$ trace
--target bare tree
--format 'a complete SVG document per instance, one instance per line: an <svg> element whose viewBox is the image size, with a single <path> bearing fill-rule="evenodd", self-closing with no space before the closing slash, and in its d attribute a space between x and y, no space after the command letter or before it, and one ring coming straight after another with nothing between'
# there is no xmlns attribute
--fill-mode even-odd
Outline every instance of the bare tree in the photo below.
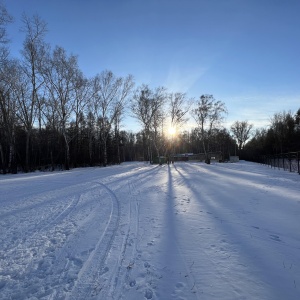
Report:
<svg viewBox="0 0 300 300"><path fill-rule="evenodd" d="M12 16L10 15L9 14L6 8L3 3L0 3L0 43L7 43L8 41L7 37L6 26L7 24L12 22L13 20Z"/></svg>
<svg viewBox="0 0 300 300"><path fill-rule="evenodd" d="M11 100L10 95L11 83L13 83L9 80L10 74L10 69L11 65L8 59L9 51L5 44L8 42L7 36L6 27L8 23L12 22L12 17L8 13L3 3L0 3L0 159L2 167L3 173L6 173L7 169L6 157L4 149L5 142L8 138L10 146L10 154L14 148L13 149L12 136L13 135L9 134L14 132L13 127L9 127L13 124L9 124L13 121L14 113L14 104Z"/></svg>
<svg viewBox="0 0 300 300"><path fill-rule="evenodd" d="M148 158L150 162L152 159L152 155L150 139L152 137L153 146L156 150L158 157L160 150L160 145L159 141L160 137L159 132L159 127L163 125L163 121L164 117L162 108L165 102L166 96L166 89L162 87L156 88L153 92L147 85L143 85L135 90L131 103L131 110L134 116L143 126L143 130L144 136L146 143Z"/></svg>
<svg viewBox="0 0 300 300"><path fill-rule="evenodd" d="M253 124L249 124L248 121L236 121L232 124L231 129L231 131L238 144L238 149L241 150L245 145L245 144L247 141L251 136L251 131L253 127Z"/></svg>
<svg viewBox="0 0 300 300"><path fill-rule="evenodd" d="M25 170L28 172L30 168L29 156L29 149L31 133L32 131L36 116L37 106L39 99L39 89L42 87L44 80L39 71L43 60L45 56L46 47L47 47L44 41L44 37L47 31L46 24L39 16L34 16L30 18L23 14L23 26L22 30L26 36L23 44L22 57L22 70L23 74L20 74L19 86L20 90L18 96L19 108L19 115L26 132L26 149Z"/></svg>
<svg viewBox="0 0 300 300"><path fill-rule="evenodd" d="M131 103L131 111L133 112L133 116L143 125L145 134L149 137L150 132L151 124L153 117L154 112L152 106L152 92L148 86L146 85L142 85L135 90Z"/></svg>
<svg viewBox="0 0 300 300"><path fill-rule="evenodd" d="M54 50L51 57L48 58L47 62L43 68L43 74L47 90L47 95L49 100L48 104L52 106L51 110L54 118L57 120L59 129L63 137L65 146L65 167L68 171L70 160L70 150L69 146L70 138L67 131L67 125L69 124L71 115L75 112L76 84L76 80L78 72L78 66L77 57L73 55L68 56L65 50L61 47L57 46Z"/></svg>
<svg viewBox="0 0 300 300"><path fill-rule="evenodd" d="M217 128L221 123L224 117L223 116L227 111L225 103L215 100L212 95L202 95L196 103L196 107L192 110L192 114L198 126L200 138L206 158L206 162L209 163L209 159L208 154L210 138L213 134L213 130Z"/></svg>
<svg viewBox="0 0 300 300"><path fill-rule="evenodd" d="M87 110L88 104L88 100L92 97L91 81L84 77L83 73L79 69L75 72L74 81L75 88L74 90L75 94L74 105L75 121L73 122L75 126L72 139L74 139L74 145L73 149L74 157L74 166L77 167L77 159L79 148L79 143L80 135L82 128L81 129L83 122L85 113Z"/></svg>
<svg viewBox="0 0 300 300"><path fill-rule="evenodd" d="M3 67L3 63L8 59L9 51L6 45L8 42L6 26L13 21L13 19L11 15L10 16L7 10L3 3L0 3L0 67Z"/></svg>
<svg viewBox="0 0 300 300"><path fill-rule="evenodd" d="M169 96L169 104L170 124L171 144L169 148L171 148L174 156L175 150L175 143L174 139L176 138L176 134L175 134L188 120L188 119L187 115L189 111L192 104L193 99L187 99L187 97L185 93L181 93L177 92L178 93L170 93ZM177 137L178 139L179 135Z"/></svg>
<svg viewBox="0 0 300 300"><path fill-rule="evenodd" d="M102 143L103 147L103 165L106 166L107 164L107 140L112 129L114 122L118 122L124 110L125 102L128 98L130 94L134 84L132 75L130 75L125 78L117 77L110 71L107 70L95 76L92 87L93 91L92 102L92 110L96 117L98 124L100 128L100 139Z"/></svg>
<svg viewBox="0 0 300 300"><path fill-rule="evenodd" d="M16 114L17 108L15 98L15 89L14 87L15 83L18 79L18 71L17 62L12 60L8 60L2 64L2 68L0 70L0 155L3 173L6 173L6 171L14 173L16 172L16 160L15 133L17 122L17 118ZM8 155L5 154L5 145L8 145Z"/></svg>
<svg viewBox="0 0 300 300"><path fill-rule="evenodd" d="M157 158L158 157L160 157L162 151L165 147L165 141L163 131L164 133L164 126L167 115L164 110L164 105L166 101L167 97L166 89L163 87L159 87L154 90L153 95L153 101L152 105L153 109L153 119L151 124L152 138L153 144L156 151Z"/></svg>
<svg viewBox="0 0 300 300"><path fill-rule="evenodd" d="M169 107L170 112L171 122L171 127L177 129L179 128L188 121L187 114L189 112L193 99L187 99L187 97L185 93L181 93L177 92L179 93L173 93L169 94L170 104L170 109Z"/></svg>

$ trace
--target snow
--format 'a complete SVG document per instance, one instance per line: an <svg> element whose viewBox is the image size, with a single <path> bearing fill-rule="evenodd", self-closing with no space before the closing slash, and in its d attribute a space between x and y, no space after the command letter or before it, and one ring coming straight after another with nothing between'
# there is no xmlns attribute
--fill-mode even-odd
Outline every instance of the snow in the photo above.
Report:
<svg viewBox="0 0 300 300"><path fill-rule="evenodd" d="M113 167L77 169L65 172L7 175L0 177L0 299L188 299L300 299L300 178L298 174L272 169L262 165L245 162L221 164L179 163L158 166L141 163L128 163Z"/></svg>

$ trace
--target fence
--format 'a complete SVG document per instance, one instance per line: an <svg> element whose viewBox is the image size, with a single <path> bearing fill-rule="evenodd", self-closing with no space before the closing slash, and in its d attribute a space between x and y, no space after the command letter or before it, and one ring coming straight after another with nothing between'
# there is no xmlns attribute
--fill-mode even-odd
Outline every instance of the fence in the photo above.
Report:
<svg viewBox="0 0 300 300"><path fill-rule="evenodd" d="M261 163L264 164L271 166L272 168L276 168L286 170L292 172L296 172L300 175L300 152L288 152L290 153L285 153L273 155L266 155L261 157Z"/></svg>

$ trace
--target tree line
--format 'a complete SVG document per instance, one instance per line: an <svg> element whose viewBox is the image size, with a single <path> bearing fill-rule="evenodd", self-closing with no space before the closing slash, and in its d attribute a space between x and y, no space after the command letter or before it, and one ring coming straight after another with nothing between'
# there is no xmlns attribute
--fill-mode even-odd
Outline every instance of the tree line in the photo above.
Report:
<svg viewBox="0 0 300 300"><path fill-rule="evenodd" d="M118 77L111 71L105 70L88 79L79 68L77 56L68 54L63 47L57 46L53 48L45 42L47 27L45 22L38 16L29 17L23 14L21 31L25 34L20 58L11 58L9 54L9 46L6 34L6 26L12 19L2 4L0 23L1 40L0 101L0 167L2 173L14 173L20 170L27 172L45 168L53 170L57 168L69 169L69 167L103 165L129 160L153 160L154 156L169 155L177 151L199 151L202 146L205 152L222 147L227 143L232 143L232 139L227 132L217 127L222 119L221 115L226 112L225 104L216 100L210 95L203 95L195 106L193 99L189 99L186 94L178 92L174 93L168 91L163 87L151 88L147 85L135 86L133 76ZM190 133L186 132L179 135L168 135L168 126L178 132L187 121L188 112L192 112L199 127ZM142 130L137 133L127 132L121 129L121 124L127 114L136 118L142 126ZM222 136L223 142L216 136Z"/></svg>
<svg viewBox="0 0 300 300"><path fill-rule="evenodd" d="M268 128L257 129L253 134L251 138L245 146L243 150L243 155L245 159L254 161L258 161L262 155L272 155L285 153L292 152L300 152L300 108L298 111L294 114L290 111L286 112L286 111L275 113L270 119L270 123Z"/></svg>
<svg viewBox="0 0 300 300"><path fill-rule="evenodd" d="M24 14L22 30L24 37L20 58L12 58L9 53L9 41L6 34L6 26L13 20L4 7L0 4L0 173L15 173L19 171L66 169L82 166L90 166L116 164L126 161L140 160L153 161L154 157L174 155L176 153L204 153L209 164L209 153L221 151L225 159L234 154L257 155L255 143L266 132L262 130L256 133L250 141L253 125L245 121L234 121L229 131L222 126L227 112L225 103L217 100L211 95L202 95L197 99L190 98L185 93L168 91L165 87L153 88L146 84L136 87L132 74L121 78L109 70L105 70L88 79L79 68L77 56L68 53L63 47L57 46L53 48L45 41L47 30L46 23L38 16L29 17ZM138 133L122 130L122 124L128 115L137 119L142 128ZM195 128L183 130L190 116L194 120ZM283 151L284 138L277 135L276 141ZM275 124L282 121L278 115Z"/></svg>

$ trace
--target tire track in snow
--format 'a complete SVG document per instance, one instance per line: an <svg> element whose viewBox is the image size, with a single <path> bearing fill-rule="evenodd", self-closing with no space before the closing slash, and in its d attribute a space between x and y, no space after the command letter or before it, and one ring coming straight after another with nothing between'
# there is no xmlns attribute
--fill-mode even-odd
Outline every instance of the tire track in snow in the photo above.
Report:
<svg viewBox="0 0 300 300"><path fill-rule="evenodd" d="M120 296L125 285L128 287L131 269L126 267L135 259L137 230L138 208L138 203L126 201L125 206L129 213L124 215L129 227L124 227L125 234L121 236L121 230L119 225L121 216L121 207L116 193L127 186L131 194L135 194L137 175L139 184L146 181L161 169L153 166L140 174L133 173L131 178L130 172L121 178L111 177L112 181L106 184L94 181L88 182L90 186L82 191L82 184L66 188L62 190L64 196L68 197L68 202L62 207L55 197L59 190L50 195L51 205L45 206L49 198L48 193L38 205L42 210L41 214L45 218L39 221L34 228L30 228L30 232L34 232L34 236L28 239L28 244L35 248L35 253L32 257L32 264L27 267L24 282L19 284L19 291L26 290L27 297L34 296L39 298L41 294L46 299L63 299L66 295L69 299L94 298L106 299L101 295L109 295ZM83 241L84 233L95 229L100 219L95 217L95 212L92 218L84 214L80 214L88 221L88 226L77 228L78 214L82 207L76 208L79 202L84 203L83 195L89 202L90 196L87 192L96 189L96 194L91 196L95 204L97 200L97 188L107 195L113 210L110 210L109 222L103 225L103 229L94 231L97 235L102 237L102 241L98 240L84 255L77 250L76 243ZM34 286L40 281L44 281L45 292L35 290ZM106 259L112 255L117 255L116 264L112 264ZM83 289L78 294L75 289L81 285ZM65 230L64 224L71 228L67 229L70 233ZM56 238L56 233L64 235ZM70 247L76 249L70 252ZM50 216L45 213L50 211ZM72 197L71 192L76 195ZM30 260L25 258L24 262ZM38 278L36 282L32 279ZM80 188L81 193L77 194ZM122 261L122 268L119 267ZM131 181L128 180L128 174ZM110 267L110 271L106 266Z"/></svg>
<svg viewBox="0 0 300 300"><path fill-rule="evenodd" d="M129 207L128 224L127 230L125 236L123 240L121 251L119 257L118 256L117 270L115 273L113 283L109 291L109 296L113 299L120 299L122 295L123 289L126 284L131 287L135 286L135 281L130 279L130 273L135 264L137 248L137 243L139 216L138 202L134 193L136 189L135 183L127 181L130 197Z"/></svg>
<svg viewBox="0 0 300 300"><path fill-rule="evenodd" d="M74 287L71 292L67 295L66 299L88 299L99 294L104 287L106 283L110 279L107 279L102 282L102 275L111 271L105 265L105 261L111 249L113 241L115 237L117 230L119 226L120 218L120 208L119 201L117 197L113 191L104 184L100 182L97 182L106 192L110 198L111 202L111 209L109 219L105 228L95 247L83 265L78 275L76 283Z"/></svg>
<svg viewBox="0 0 300 300"><path fill-rule="evenodd" d="M138 249L138 240L142 240L142 236L139 236L139 221L139 209L142 198L140 191L144 183L148 183L150 178L159 173L162 172L162 168L157 166L158 167L153 168L146 173L139 174L133 179L127 181L128 185L130 202L129 203L129 215L127 223L128 223L126 234L124 233L123 243L118 260L118 268L115 273L114 280L108 293L106 293L104 297L99 299L123 299L127 299L126 296L132 293L132 289L139 290L139 293L144 293L144 295L147 299L151 299L153 295L151 290L141 286L140 277L140 273L144 274L145 285L151 286L152 279L152 275L149 269L151 267L147 260L143 259L142 254L141 256L142 251Z"/></svg>
<svg viewBox="0 0 300 300"><path fill-rule="evenodd" d="M95 212L91 209L89 201L86 201L94 198L92 193L96 191L98 200L102 193L101 189L99 190L99 186L94 185L80 195L80 201L82 197L82 205L87 203L87 209L80 208L80 215L77 210L76 214L72 217L71 221L77 227L77 231L73 233L68 241L59 251L55 256L52 268L53 268L53 273L59 273L59 275L55 281L57 283L50 288L54 291L49 299L65 299L67 291L71 291L74 285L75 278L76 278L79 271L82 267L83 256L92 252L93 248L92 244L90 245L88 241L85 244L84 251L80 250L80 246L84 238L90 238L89 233L93 233L97 224L97 220L93 215ZM83 224L75 224L80 223L83 219ZM88 199L83 199L88 195Z"/></svg>
<svg viewBox="0 0 300 300"><path fill-rule="evenodd" d="M106 282L99 292L100 299L120 299L123 293L123 289L129 286L132 288L135 284L135 280L130 278L130 274L135 265L137 248L137 242L139 223L139 207L137 185L140 186L143 182L147 181L149 176L153 176L153 173L159 172L161 168L155 167L147 170L141 174L137 174L134 171L134 176L130 176L130 173L123 176L117 179L114 176L112 181L105 181L106 186L112 185L115 192L121 189L124 193L124 188L128 188L130 196L129 198L128 209L127 219L122 221L127 225L126 230L122 232L121 225L117 236L115 236L113 243L115 245L111 255L116 260L108 265L113 266L107 273L108 278L105 278ZM120 215L120 220L123 218Z"/></svg>
<svg viewBox="0 0 300 300"><path fill-rule="evenodd" d="M121 190L129 186L130 193L135 188L136 176L140 177L139 182L147 181L149 176L153 176L153 173L159 172L160 168L151 166L151 168L147 168L142 174L137 174L136 170L127 173L117 177L114 174L111 181L109 177L101 181L93 181L93 183L101 186L107 193L110 196L112 207L110 214L110 220L97 243L96 247L91 253L79 272L75 286L69 294L67 299L77 299L93 297L101 295L101 299L106 299L108 295L120 294L128 274L130 262L134 261L135 253L129 254L127 248L128 244L131 244L133 250L136 248L136 241L138 224L132 226L132 222L136 221L138 217L138 204L132 206L131 201L129 204L129 218L127 222L128 226L126 233L122 234L121 229L119 228L121 216L121 209L119 200L116 194L113 190ZM116 255L117 257L113 263L107 263L107 257L109 253L112 256ZM125 274L122 266L128 262L126 268ZM131 187L128 178L130 179L134 187ZM111 265L110 269L104 265Z"/></svg>

